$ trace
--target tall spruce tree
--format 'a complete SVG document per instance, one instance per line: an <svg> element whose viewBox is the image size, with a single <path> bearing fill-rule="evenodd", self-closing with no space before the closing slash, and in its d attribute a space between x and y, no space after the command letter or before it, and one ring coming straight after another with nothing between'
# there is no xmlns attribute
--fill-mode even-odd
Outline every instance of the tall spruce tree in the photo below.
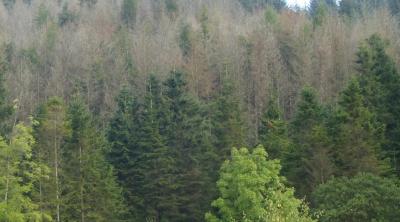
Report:
<svg viewBox="0 0 400 222"><path fill-rule="evenodd" d="M62 202L64 207L62 211L64 219L68 221L120 221L124 208L122 201L122 193L116 182L113 170L110 165L105 160L105 154L107 150L107 146L103 134L95 129L92 119L85 105L79 97L75 97L69 106L67 115L71 130L71 136L67 141L62 152L64 160L62 164L63 172L62 177L63 191Z"/></svg>
<svg viewBox="0 0 400 222"><path fill-rule="evenodd" d="M177 182L179 201L180 203L179 208L180 214L174 219L180 221L201 221L208 202L213 197L210 191L212 180L209 179L210 172L209 165L210 160L209 155L214 153L211 145L210 124L204 116L204 108L193 98L187 92L187 87L183 73L177 71L171 73L170 77L164 82L167 108L170 120L166 133L166 144L173 148L179 176Z"/></svg>
<svg viewBox="0 0 400 222"><path fill-rule="evenodd" d="M361 45L357 54L358 58L359 70L360 75L359 80L359 84L361 88L361 92L364 97L364 102L370 111L377 114L378 121L386 126L385 133L385 142L383 145L381 156L384 158L390 158L392 166L400 176L400 137L398 136L400 132L400 102L398 98L400 97L400 78L394 62L386 52L387 43L376 34L369 38Z"/></svg>
<svg viewBox="0 0 400 222"><path fill-rule="evenodd" d="M229 157L231 148L234 147L240 147L244 145L244 137L245 131L243 127L243 121L242 114L240 106L240 102L237 95L234 94L235 88L231 82L225 81L222 85L215 99L212 104L212 133L214 137L214 145L217 149L219 153L217 153L221 163Z"/></svg>
<svg viewBox="0 0 400 222"><path fill-rule="evenodd" d="M185 24L181 27L179 35L179 46L181 50L182 56L187 60L191 55L193 48L193 41L192 37L193 33L192 28L189 24Z"/></svg>
<svg viewBox="0 0 400 222"><path fill-rule="evenodd" d="M277 100L273 96L268 103L267 107L263 115L259 129L259 134L260 142L266 149L269 155L273 159L282 159L288 151L291 144L288 135L288 129L287 122L282 118L282 114Z"/></svg>
<svg viewBox="0 0 400 222"><path fill-rule="evenodd" d="M110 163L114 166L119 184L122 186L124 198L129 207L129 218L133 218L134 214L138 214L135 209L137 204L142 204L143 200L138 198L135 191L136 187L135 182L139 179L134 175L137 175L136 170L133 166L137 162L137 158L141 155L139 151L135 150L137 138L137 135L133 132L139 132L139 126L135 124L139 122L136 120L139 110L139 105L136 99L132 95L130 91L125 86L121 91L117 98L117 109L114 115L110 121L110 125L107 133L107 137L111 147L107 155Z"/></svg>
<svg viewBox="0 0 400 222"><path fill-rule="evenodd" d="M386 7L388 3L391 0L341 0L340 3L340 12L343 14L348 16L352 18L356 18L359 16L363 16L370 11L379 8Z"/></svg>
<svg viewBox="0 0 400 222"><path fill-rule="evenodd" d="M177 199L178 199L175 183L177 179L177 175L176 160L173 154L173 148L166 145L164 136L165 128L168 123L168 117L166 113L165 101L162 94L162 89L160 84L156 77L151 76L148 82L146 94L142 112L140 116L140 132L138 132L138 148L143 151L137 167L140 169L143 176L143 181L140 181L140 195L144 200L142 213L145 213L140 220L169 221L178 216L179 212Z"/></svg>
<svg viewBox="0 0 400 222"><path fill-rule="evenodd" d="M34 159L40 164L49 168L50 172L46 178L46 169L41 168L40 180L36 185L37 192L34 193L35 202L39 202L39 207L40 211L49 215L56 221L59 222L62 220L61 215L61 196L62 186L60 178L61 169L60 164L62 161L62 152L61 150L65 143L65 141L69 136L69 125L66 118L66 112L65 107L61 99L57 98L53 98L39 108L36 119L38 122L34 129L34 135L37 142L34 148Z"/></svg>
<svg viewBox="0 0 400 222"><path fill-rule="evenodd" d="M281 10L282 9L286 6L286 2L282 0L238 0L240 4L241 4L243 8L249 11L252 11L258 8L260 8L268 6L273 7L277 10Z"/></svg>
<svg viewBox="0 0 400 222"><path fill-rule="evenodd" d="M11 57L6 55L8 50L4 50L0 48L0 134L3 138L7 138L7 137L11 130L13 123L10 123L10 118L14 110L12 106L8 103L6 90L5 85L5 80L7 71L11 68L11 62L9 58L9 57Z"/></svg>
<svg viewBox="0 0 400 222"><path fill-rule="evenodd" d="M137 0L123 0L121 7L121 18L127 27L133 28L136 22L137 6Z"/></svg>
<svg viewBox="0 0 400 222"><path fill-rule="evenodd" d="M341 139L337 140L336 149L338 160L339 175L353 176L361 172L365 172L378 174L383 171L384 163L379 162L379 153L383 139L384 126L380 123L376 121L376 115L368 110L363 103L363 98L361 89L357 81L354 78L349 84L347 88L342 92L339 103L339 114L341 121L341 132L338 137Z"/></svg>
<svg viewBox="0 0 400 222"><path fill-rule="evenodd" d="M298 104L295 116L290 126L290 136L293 141L293 146L291 146L288 153L283 159L283 174L287 176L289 181L295 186L297 194L302 197L308 197L316 186L329 178L333 172L332 159L329 151L330 141L326 131L324 116L324 110L317 100L316 92L311 88L306 87L302 92L300 100Z"/></svg>

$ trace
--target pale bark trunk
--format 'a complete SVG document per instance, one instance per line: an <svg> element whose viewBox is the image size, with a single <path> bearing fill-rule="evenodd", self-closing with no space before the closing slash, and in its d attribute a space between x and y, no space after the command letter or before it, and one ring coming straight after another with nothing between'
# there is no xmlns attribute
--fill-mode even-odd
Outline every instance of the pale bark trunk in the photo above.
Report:
<svg viewBox="0 0 400 222"><path fill-rule="evenodd" d="M7 160L6 175L6 188L4 200L6 203L7 205L8 200L9 184L9 166L10 168L9 163L9 159L7 156Z"/></svg>
<svg viewBox="0 0 400 222"><path fill-rule="evenodd" d="M81 222L83 222L85 221L84 208L83 186L83 177L82 160L82 146L79 146L79 155L80 173L80 196L81 214Z"/></svg>
<svg viewBox="0 0 400 222"><path fill-rule="evenodd" d="M4 199L7 204L8 201L9 185L10 180L9 176L10 166L10 153L8 153L7 159L6 176L6 188L5 197ZM16 125L17 119L17 115L15 115L13 123L12 130L13 131ZM9 145L11 146L12 141L12 137L11 136Z"/></svg>
<svg viewBox="0 0 400 222"><path fill-rule="evenodd" d="M57 116L54 125L55 125L54 129L55 133L54 138L54 153L55 157L54 161L55 171L55 177L56 195L56 212L57 222L60 222L60 211L59 194L59 190L58 171L58 155L57 138Z"/></svg>

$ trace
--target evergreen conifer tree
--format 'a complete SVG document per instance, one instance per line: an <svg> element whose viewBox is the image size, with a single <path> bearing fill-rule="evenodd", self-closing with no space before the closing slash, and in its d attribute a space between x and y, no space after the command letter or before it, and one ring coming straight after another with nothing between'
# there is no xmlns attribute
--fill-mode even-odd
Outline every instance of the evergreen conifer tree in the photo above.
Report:
<svg viewBox="0 0 400 222"><path fill-rule="evenodd" d="M51 98L48 102L42 105L39 108L36 119L38 122L34 129L34 135L37 142L34 148L34 158L36 162L43 166L48 167L51 172L47 173L45 168L41 169L40 181L36 185L37 192L34 193L34 200L39 203L40 212L48 214L56 221L58 222L62 221L61 214L62 209L61 200L62 191L61 176L62 148L65 144L65 140L70 136L69 125L66 118L66 112L65 107L61 99L57 98ZM44 176L48 174L48 178Z"/></svg>
<svg viewBox="0 0 400 222"><path fill-rule="evenodd" d="M291 143L288 136L288 127L286 121L282 119L282 114L280 110L276 99L273 96L268 103L266 111L265 111L261 121L261 125L259 128L259 134L260 142L266 149L272 159L282 159L288 151L289 147L290 147Z"/></svg>
<svg viewBox="0 0 400 222"><path fill-rule="evenodd" d="M5 85L5 79L7 71L10 69L10 62L7 58L4 51L0 49L0 134L3 138L7 138L7 137L11 130L13 123L10 123L10 118L13 113L14 110L12 106L8 103L6 90Z"/></svg>
<svg viewBox="0 0 400 222"><path fill-rule="evenodd" d="M148 82L146 95L141 116L140 130L138 140L138 147L142 152L142 156L139 161L138 167L141 171L143 175L143 180L140 185L140 194L144 201L143 211L145 214L145 220L166 221L173 220L178 214L177 190L175 184L177 177L177 171L176 160L173 154L173 147L166 146L164 136L161 135L165 130L166 124L168 124L167 120L165 102L163 97L160 82L152 75Z"/></svg>
<svg viewBox="0 0 400 222"><path fill-rule="evenodd" d="M244 133L242 116L240 106L240 102L237 95L234 94L234 87L231 82L225 81L222 85L216 98L212 105L212 119L213 129L212 133L214 137L215 142L215 146L219 152L217 153L221 163L229 157L231 147L239 147L244 145Z"/></svg>
<svg viewBox="0 0 400 222"><path fill-rule="evenodd" d="M180 215L175 220L196 221L201 221L208 202L209 202L213 195L210 189L213 185L209 177L210 173L209 164L210 159L209 156L215 153L212 147L209 123L205 117L205 112L203 107L193 98L187 92L187 87L183 73L177 71L171 73L170 77L164 82L165 88L166 109L169 110L169 122L166 134L166 144L173 149L179 175L177 184L178 190Z"/></svg>
<svg viewBox="0 0 400 222"><path fill-rule="evenodd" d="M376 34L366 40L361 46L357 54L358 58L359 70L360 75L359 80L359 84L361 88L361 93L364 98L363 102L370 111L377 114L376 118L380 123L385 125L385 141L382 146L382 151L380 155L383 159L388 158L391 160L391 164L397 174L400 174L400 137L398 136L400 132L400 102L398 99L400 96L400 77L393 61L386 52L387 43Z"/></svg>
<svg viewBox="0 0 400 222"><path fill-rule="evenodd" d="M67 141L63 150L63 172L62 176L63 182L63 196L62 196L64 219L70 221L120 221L124 208L122 201L122 193L116 182L113 170L110 165L105 160L105 155L108 148L102 133L97 131L94 127L92 119L81 99L77 96L68 107L68 120L71 130L71 136Z"/></svg>
<svg viewBox="0 0 400 222"><path fill-rule="evenodd" d="M340 175L354 176L360 172L366 172L378 174L383 171L384 164L379 162L379 153L383 139L384 126L376 121L376 115L368 110L363 103L363 98L361 89L357 81L354 78L349 84L347 88L342 92L339 103L340 108L339 112L342 120L340 140L338 140L337 149L337 156L339 159L339 163Z"/></svg>
<svg viewBox="0 0 400 222"><path fill-rule="evenodd" d="M329 147L330 141L326 131L324 114L324 110L317 100L316 92L311 88L308 87L302 90L301 98L298 104L296 113L290 127L290 136L293 141L293 146L291 146L287 154L283 159L283 174L287 176L289 181L295 186L297 194L302 197L306 196L307 197L319 183L322 183L332 175L333 171L333 165Z"/></svg>
<svg viewBox="0 0 400 222"><path fill-rule="evenodd" d="M135 182L137 181L135 169L133 165L140 154L139 150L135 150L136 142L139 139L135 133L139 132L139 126L135 123L138 123L137 118L139 110L139 105L136 100L131 94L130 90L123 88L117 98L117 109L110 122L110 125L107 133L107 137L110 144L110 151L108 152L107 159L114 167L119 184L123 187L123 195L126 203L131 207L129 210L129 218L132 218L135 214L136 204L142 204L144 200L138 199L135 189L136 189Z"/></svg>
<svg viewBox="0 0 400 222"><path fill-rule="evenodd" d="M131 28L133 28L135 24L136 20L137 6L137 0L123 0L121 7L121 18L125 25Z"/></svg>

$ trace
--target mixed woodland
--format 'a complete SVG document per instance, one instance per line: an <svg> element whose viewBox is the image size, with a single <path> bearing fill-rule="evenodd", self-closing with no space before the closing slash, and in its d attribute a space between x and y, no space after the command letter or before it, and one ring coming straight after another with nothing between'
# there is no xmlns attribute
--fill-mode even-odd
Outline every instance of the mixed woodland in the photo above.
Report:
<svg viewBox="0 0 400 222"><path fill-rule="evenodd" d="M0 0L0 222L223 222L367 222L400 221L400 0L312 0L307 8L289 7L284 0Z"/></svg>

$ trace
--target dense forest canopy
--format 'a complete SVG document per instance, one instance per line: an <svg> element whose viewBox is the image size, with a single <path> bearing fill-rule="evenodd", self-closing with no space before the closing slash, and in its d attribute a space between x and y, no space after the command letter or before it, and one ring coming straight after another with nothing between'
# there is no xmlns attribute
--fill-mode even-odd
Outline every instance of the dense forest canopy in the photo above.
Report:
<svg viewBox="0 0 400 222"><path fill-rule="evenodd" d="M290 7L282 0L0 0L0 222L54 222L70 221L89 222L136 221L140 222L197 221L220 222L245 221L301 222L322 221L398 221L400 205L400 29L400 4L398 0L311 0L308 8Z"/></svg>

